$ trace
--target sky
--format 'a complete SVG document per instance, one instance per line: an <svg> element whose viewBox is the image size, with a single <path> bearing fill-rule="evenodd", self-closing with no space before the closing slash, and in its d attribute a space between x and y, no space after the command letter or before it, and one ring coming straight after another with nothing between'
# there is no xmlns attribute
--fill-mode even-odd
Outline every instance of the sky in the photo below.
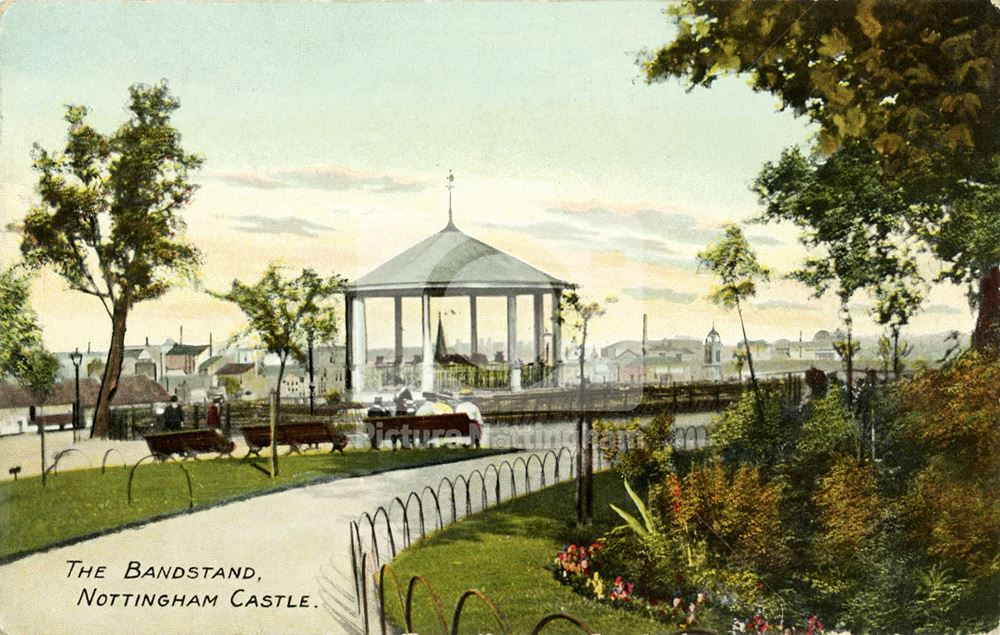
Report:
<svg viewBox="0 0 1000 635"><path fill-rule="evenodd" d="M698 269L694 255L717 236L722 223L744 221L760 211L749 185L762 165L789 146L808 144L812 130L806 121L776 109L773 95L753 93L741 77L689 92L678 82L646 84L635 61L642 51L668 43L673 29L660 2L472 3L29 2L6 2L0 21L0 228L19 221L36 199L31 144L57 150L65 141L64 105L87 104L93 125L108 133L124 119L128 85L165 79L182 104L173 119L186 149L205 156L194 201L183 211L188 237L204 254L200 282L137 305L129 320L126 344L177 338L183 324L185 342L222 341L242 326L238 308L204 294L203 289L226 290L233 279L254 281L269 261L357 278L447 223L446 175L454 171L453 214L458 228L560 278L577 283L586 298L619 298L592 327L596 344L641 337L642 314L649 314L649 337L702 336L714 325L728 344L740 336L737 317L706 300L714 279ZM744 311L752 338L798 337L838 326L836 301L810 298L810 289L780 277L806 256L792 227L752 225L746 230L761 260L779 274ZM56 275L43 272L32 287L47 346L55 350L107 346L111 324L96 299L68 290ZM935 286L912 333L970 330L973 323L962 288ZM391 346L391 304L374 302L368 309L369 346ZM438 304L449 340L467 338L466 307ZM504 340L504 310L491 304L480 308L480 336ZM0 235L0 258L5 266L18 258L18 235L4 230ZM419 304L404 306L405 344L417 344ZM854 328L863 335L879 330L864 314L871 300L857 298ZM519 324L531 324L527 301L519 308Z"/></svg>

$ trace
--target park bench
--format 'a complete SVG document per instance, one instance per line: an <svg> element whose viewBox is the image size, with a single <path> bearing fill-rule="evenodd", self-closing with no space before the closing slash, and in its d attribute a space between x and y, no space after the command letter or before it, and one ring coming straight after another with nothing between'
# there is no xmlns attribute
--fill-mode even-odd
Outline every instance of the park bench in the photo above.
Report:
<svg viewBox="0 0 1000 635"><path fill-rule="evenodd" d="M213 429L192 429L149 434L144 436L151 453L160 461L164 461L177 454L180 458L190 458L197 459L197 454L212 452L217 453L221 456L230 455L235 448L235 444Z"/></svg>
<svg viewBox="0 0 1000 635"><path fill-rule="evenodd" d="M284 445L289 446L291 452L299 453L302 446L317 446L323 443L331 443L331 453L339 450L342 454L349 441L346 435L334 425L323 421L309 421L307 422L281 423L276 426L276 445ZM248 453L244 459L252 455L259 456L260 451L271 445L270 425L258 425L242 426L241 430L248 447Z"/></svg>
<svg viewBox="0 0 1000 635"><path fill-rule="evenodd" d="M434 439L448 439L456 437L469 437L477 449L480 444L481 430L478 424L463 413L416 416L367 417L366 425L372 449L378 449L383 440L400 441L404 447L410 447L416 442L424 442Z"/></svg>

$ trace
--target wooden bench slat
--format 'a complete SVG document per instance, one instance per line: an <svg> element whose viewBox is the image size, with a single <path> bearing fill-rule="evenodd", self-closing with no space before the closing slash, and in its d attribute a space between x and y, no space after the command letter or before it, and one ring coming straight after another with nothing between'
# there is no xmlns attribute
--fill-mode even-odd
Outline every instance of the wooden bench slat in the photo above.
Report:
<svg viewBox="0 0 1000 635"><path fill-rule="evenodd" d="M478 423L471 419L464 413L448 413L435 415L379 417L368 417L367 422L371 447L376 450L382 439L401 438L406 443L411 443L414 438L445 438L449 435L462 436L469 436L478 448L482 431Z"/></svg>
<svg viewBox="0 0 1000 635"><path fill-rule="evenodd" d="M194 457L200 453L214 452L220 455L228 455L234 450L235 444L213 429L193 429L149 434L144 436L151 453L164 460L175 454L185 457Z"/></svg>
<svg viewBox="0 0 1000 635"><path fill-rule="evenodd" d="M342 453L348 442L347 436L335 426L322 421L281 423L276 426L276 445L283 445L288 446L294 451L298 451L298 447L302 445L318 445L324 443L331 443L331 452L338 451ZM261 450L271 444L270 425L243 426L241 430L249 448L247 456L258 455Z"/></svg>

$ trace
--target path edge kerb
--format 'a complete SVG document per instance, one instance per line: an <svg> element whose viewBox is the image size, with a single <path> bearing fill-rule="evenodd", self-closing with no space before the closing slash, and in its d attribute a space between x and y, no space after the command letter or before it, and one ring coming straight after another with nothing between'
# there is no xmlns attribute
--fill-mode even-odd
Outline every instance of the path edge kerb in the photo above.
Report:
<svg viewBox="0 0 1000 635"><path fill-rule="evenodd" d="M319 476L309 480L296 483L290 483L271 489L246 493L221 499L201 505L196 504L193 509L183 509L167 512L121 525L91 532L27 550L0 556L0 567L30 556L41 553L150 524L175 517L188 515L255 498L346 479L378 475L383 473L443 465L493 456L522 452L522 448L490 448L479 457L460 457L439 459L416 465L349 470L338 474Z"/></svg>

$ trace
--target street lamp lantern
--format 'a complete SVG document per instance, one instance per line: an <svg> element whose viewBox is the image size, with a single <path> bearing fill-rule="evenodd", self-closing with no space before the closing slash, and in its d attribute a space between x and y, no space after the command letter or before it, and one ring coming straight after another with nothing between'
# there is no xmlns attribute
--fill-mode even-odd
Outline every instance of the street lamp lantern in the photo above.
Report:
<svg viewBox="0 0 1000 635"><path fill-rule="evenodd" d="M74 441L79 440L79 431L82 427L81 425L79 372L83 357L77 348L69 355L75 369L75 398L73 410L73 419Z"/></svg>

